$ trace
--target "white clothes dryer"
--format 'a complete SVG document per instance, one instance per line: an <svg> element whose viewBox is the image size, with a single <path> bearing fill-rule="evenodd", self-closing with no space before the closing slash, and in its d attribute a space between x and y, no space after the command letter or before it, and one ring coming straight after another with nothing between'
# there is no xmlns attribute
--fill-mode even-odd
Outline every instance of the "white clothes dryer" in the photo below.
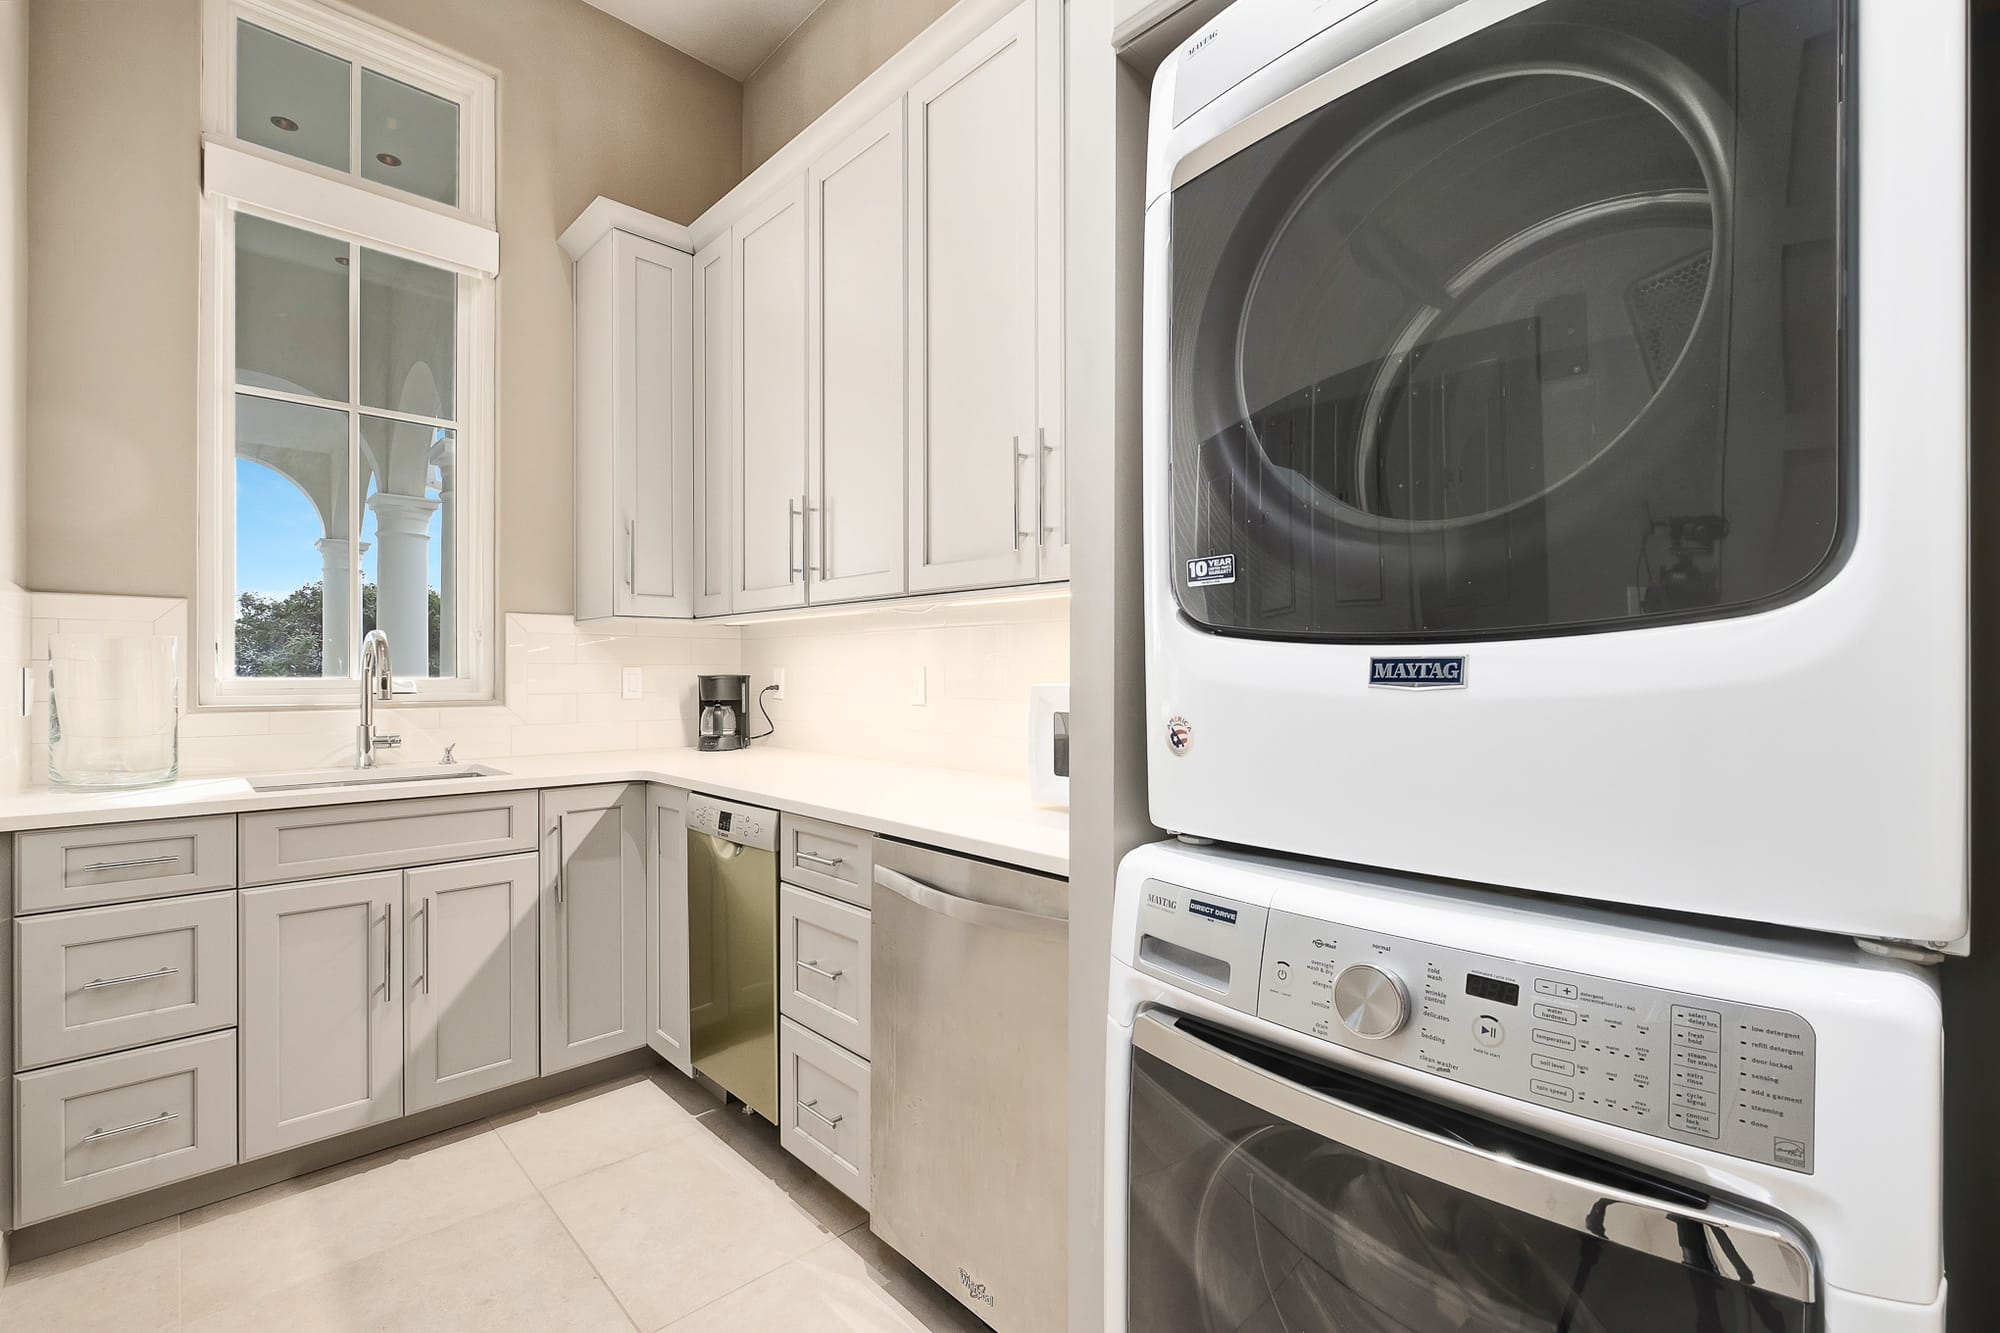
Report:
<svg viewBox="0 0 2000 1333"><path fill-rule="evenodd" d="M1930 974L1822 940L1736 935L1605 912L1163 843L1128 855L1117 884L1107 1062L1106 1329L1119 1333L1942 1333L1946 1300L1941 1253L1941 1012Z"/></svg>
<svg viewBox="0 0 2000 1333"><path fill-rule="evenodd" d="M1239 0L1165 62L1153 88L1146 237L1145 346L1146 585L1151 816L1162 828L1244 846L1617 903L1963 949L1967 912L1967 7L1951 0Z"/></svg>

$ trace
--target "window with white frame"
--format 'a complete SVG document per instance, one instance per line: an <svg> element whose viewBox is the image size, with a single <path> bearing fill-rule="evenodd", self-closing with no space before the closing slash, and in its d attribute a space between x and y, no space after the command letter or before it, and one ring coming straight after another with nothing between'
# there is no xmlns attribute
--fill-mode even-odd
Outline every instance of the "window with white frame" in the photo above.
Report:
<svg viewBox="0 0 2000 1333"><path fill-rule="evenodd" d="M316 0L208 0L205 15L202 582L196 619L209 657L199 674L202 703L277 706L352 702L361 636L376 628L387 634L399 689L436 699L492 697L494 672L494 469L495 101L493 77L462 60Z"/></svg>

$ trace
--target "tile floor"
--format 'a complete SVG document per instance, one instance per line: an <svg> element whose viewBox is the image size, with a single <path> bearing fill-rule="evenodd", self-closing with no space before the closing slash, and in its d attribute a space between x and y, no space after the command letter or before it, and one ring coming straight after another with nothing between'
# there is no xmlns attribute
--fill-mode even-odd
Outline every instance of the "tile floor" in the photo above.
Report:
<svg viewBox="0 0 2000 1333"><path fill-rule="evenodd" d="M974 1333L984 1326L869 1233L862 1211L781 1149L774 1129L731 1108L671 1070L611 1082L15 1267L0 1290L0 1329L25 1333L152 1333L156 1330L412 1331L499 1330L703 1333L814 1330L842 1333Z"/></svg>

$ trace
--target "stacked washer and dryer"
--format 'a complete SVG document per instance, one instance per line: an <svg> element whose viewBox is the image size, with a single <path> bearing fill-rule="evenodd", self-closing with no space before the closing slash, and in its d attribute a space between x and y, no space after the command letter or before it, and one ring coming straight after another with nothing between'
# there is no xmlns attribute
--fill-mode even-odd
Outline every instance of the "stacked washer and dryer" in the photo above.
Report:
<svg viewBox="0 0 2000 1333"><path fill-rule="evenodd" d="M1937 1333L1946 1326L1941 1234L1941 1017L1932 961L1967 949L1967 10L1951 0L1238 0L1169 58L1153 86L1146 221L1146 604L1151 816L1178 840L1134 851L1118 878L1110 1011L1107 1328L1160 1333Z"/></svg>

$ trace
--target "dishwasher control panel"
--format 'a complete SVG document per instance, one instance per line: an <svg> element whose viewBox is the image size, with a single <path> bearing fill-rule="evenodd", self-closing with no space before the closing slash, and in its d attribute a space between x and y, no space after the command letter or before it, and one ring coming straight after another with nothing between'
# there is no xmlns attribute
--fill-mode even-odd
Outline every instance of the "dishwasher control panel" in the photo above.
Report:
<svg viewBox="0 0 2000 1333"><path fill-rule="evenodd" d="M1362 930L1274 910L1266 925L1256 1013L1283 1026L1416 1069L1531 1103L1752 1161L1809 1174L1813 1169L1815 1036L1798 1014L1644 986Z"/></svg>
<svg viewBox="0 0 2000 1333"><path fill-rule="evenodd" d="M775 852L778 818L775 812L713 797L698 795L690 798L686 811L686 826L689 831L709 834L739 845Z"/></svg>

